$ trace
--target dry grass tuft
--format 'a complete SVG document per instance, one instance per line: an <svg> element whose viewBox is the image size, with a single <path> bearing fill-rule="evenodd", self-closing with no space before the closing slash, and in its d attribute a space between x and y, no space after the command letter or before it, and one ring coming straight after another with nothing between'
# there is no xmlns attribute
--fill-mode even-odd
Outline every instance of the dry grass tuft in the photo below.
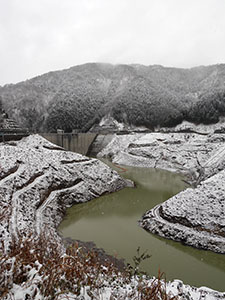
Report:
<svg viewBox="0 0 225 300"><path fill-rule="evenodd" d="M163 278L163 273L159 273L158 278L150 281L143 275L137 274L138 267L137 258L132 272L130 267L122 273L107 259L103 263L97 252L93 251L88 252L84 251L75 244L67 248L63 254L54 239L42 233L38 238L31 235L25 240L21 239L17 240L13 239L8 253L0 253L0 299L14 299L15 292L13 288L16 285L20 286L29 291L24 299L59 299L60 295L71 293L77 296L85 295L91 299L102 299L104 293L107 288L111 292L110 300L118 299L123 300L171 300L174 298L166 294L165 281ZM141 254L137 257L147 258L147 256ZM0 249L4 249L3 242Z"/></svg>

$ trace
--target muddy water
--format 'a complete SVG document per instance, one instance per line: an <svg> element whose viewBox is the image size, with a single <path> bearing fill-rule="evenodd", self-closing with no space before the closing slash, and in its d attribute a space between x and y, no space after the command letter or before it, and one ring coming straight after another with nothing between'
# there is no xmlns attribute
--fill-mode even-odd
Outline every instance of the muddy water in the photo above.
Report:
<svg viewBox="0 0 225 300"><path fill-rule="evenodd" d="M220 291L225 291L225 255L216 254L212 252L195 249L191 247L181 245L180 243L160 238L145 231L138 226L138 221L145 211L166 200L186 187L181 177L172 173L160 170L131 167L124 167L125 171L119 168L116 169L123 176L136 182L136 188L127 188L113 194L103 196L88 203L76 205L69 209L67 216L61 224L59 229L65 237L69 237L86 241L94 241L98 247L100 247L110 254L125 258L127 262L132 263L132 257L136 254L136 250L139 246L142 252L146 250L152 257L142 263L141 269L152 275L157 275L158 269L166 273L167 280L177 279L178 278L191 285L198 286L207 286Z"/></svg>

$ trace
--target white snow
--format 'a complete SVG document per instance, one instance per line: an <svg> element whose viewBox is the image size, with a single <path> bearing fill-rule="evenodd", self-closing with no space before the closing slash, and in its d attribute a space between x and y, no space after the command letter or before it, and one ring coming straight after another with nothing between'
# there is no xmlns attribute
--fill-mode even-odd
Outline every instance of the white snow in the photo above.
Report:
<svg viewBox="0 0 225 300"><path fill-rule="evenodd" d="M81 155L65 151L48 142L37 134L23 139L19 142L0 144L1 171L0 176L0 210L9 209L8 216L0 221L0 241L4 239L6 247L2 251L7 251L7 246L14 235L26 236L28 232L40 233L42 227L52 233L60 246L61 240L57 233L56 228L62 217L58 212L58 208L64 209L74 203L88 201L106 192L112 192L127 185L126 181L119 177L118 174L102 163L95 159L90 159ZM169 158L169 152L167 153L168 143L173 146L177 154L188 160L185 156L195 149L207 148L208 153L203 152L201 156L202 161L207 160L212 152L220 147L221 142L217 143L211 142L211 147L207 147L207 136L198 138L192 135L187 138L183 135L179 136L175 143L173 137L159 134L152 135L133 134L126 136L117 136L102 154L107 156L110 151L115 161L123 152L125 157L129 156L133 158L133 162L137 159L144 162L148 161L156 161L151 156L158 157L164 147L163 152ZM40 300L44 299L37 285L43 279L38 273L42 266L38 261L29 269L29 280L19 285L14 283L3 300L23 300L27 299ZM185 299L197 300L205 299L210 300L225 299L225 293L220 293L203 287L198 289L184 284L178 280L166 284L167 292L173 295L178 295L178 300ZM100 300L122 299L139 300L137 290L138 282L137 278L133 278L129 284L120 285L116 283L105 282L105 288L93 292L93 298ZM200 194L204 203L205 199L201 193L207 190L206 197L211 193L213 185L224 179L224 173L222 172L204 181L199 188L198 198ZM87 300L91 299L88 293L89 286L83 286L80 295L75 295L71 293L61 293L57 299L79 299ZM217 205L211 217L217 216L218 225L223 219L218 217L222 209ZM196 166L196 153L189 164L185 161L185 167ZM224 190L217 187L216 197L223 197ZM163 165L158 162L160 166L174 167L171 160L169 164L166 160ZM171 200L172 204L167 207L175 212L176 203ZM212 211L213 203L211 207L206 203L206 210ZM193 198L195 191L188 189L186 193L193 193ZM146 282L152 284L154 277ZM184 144L189 139L195 141ZM140 149L144 151L144 158L141 153ZM12 268L15 260L11 259ZM179 143L182 139L182 149ZM132 288L135 293L131 295ZM62 245L62 256L64 249ZM206 143L203 148L202 143ZM184 149L189 146L188 150Z"/></svg>

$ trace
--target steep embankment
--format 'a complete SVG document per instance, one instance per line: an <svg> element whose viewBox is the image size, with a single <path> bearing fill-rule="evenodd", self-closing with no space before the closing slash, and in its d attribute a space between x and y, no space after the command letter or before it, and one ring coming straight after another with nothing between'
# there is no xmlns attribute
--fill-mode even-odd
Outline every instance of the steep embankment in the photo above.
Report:
<svg viewBox="0 0 225 300"><path fill-rule="evenodd" d="M225 138L223 134L212 134L181 133L159 133L140 133L125 135L115 135L114 139L97 155L101 157L111 158L114 163L143 167L150 167L170 170L171 171L177 171L190 176L194 176L193 180L199 175L198 173L204 164L217 150L221 148L224 142Z"/></svg>
<svg viewBox="0 0 225 300"><path fill-rule="evenodd" d="M105 193L113 192L126 186L126 182L107 166L96 159L91 159L75 153L69 152L49 142L38 135L33 135L16 142L0 143L0 152L1 161L0 170L0 204L2 215L0 226L0 242L4 240L5 250L13 238L27 237L31 234L37 237L42 231L51 232L56 239L60 241L56 229L67 207L75 203L84 202L100 196Z"/></svg>
<svg viewBox="0 0 225 300"><path fill-rule="evenodd" d="M0 296L4 299L24 300L29 299L39 300L50 299L102 299L106 300L123 298L136 299L140 297L145 297L146 293L152 293L156 299L174 299L174 295L184 298L196 300L202 297L206 297L211 300L224 299L225 295L207 288L196 288L185 285L179 280L169 283L155 279L142 278L141 280L133 276L124 277L109 264L102 265L95 253L88 254L82 253L82 249L75 247L65 250L56 229L66 208L74 203L85 202L106 193L115 191L127 186L127 182L103 163L95 159L91 159L75 153L68 152L37 135L33 135L16 142L0 143L0 150L1 163L0 168L0 206L1 210L0 221Z"/></svg>
<svg viewBox="0 0 225 300"><path fill-rule="evenodd" d="M185 174L188 181L193 184L197 188L190 188L182 192L144 214L140 225L147 230L165 237L199 248L208 249L220 253L225 253L225 225L224 221L225 211L224 193L225 173L225 164L224 155L225 151L224 142L225 138L223 134L214 134L178 133L151 133L147 134L133 134L125 136L117 136L109 143L107 147L100 152L99 156L107 157L111 158L114 163L157 168L167 169Z"/></svg>
<svg viewBox="0 0 225 300"><path fill-rule="evenodd" d="M102 117L109 113L120 122L151 128L159 126L173 126L185 119L198 123L206 123L217 122L225 113L225 95L224 91L225 73L225 64L187 69L168 68L160 66L126 65L115 65L96 63L89 63L64 70L48 73L17 84L6 85L0 88L0 95L3 100L3 105L9 116L16 120L22 127L38 131L54 131L59 128L69 131L75 129L88 130L93 125L99 123Z"/></svg>
<svg viewBox="0 0 225 300"><path fill-rule="evenodd" d="M224 187L225 177L225 171L221 171L221 172L202 182L196 189L190 188L169 199L160 205L145 213L140 223L143 228L151 232L166 238L172 239L192 246L225 254L225 208L224 195L225 191Z"/></svg>

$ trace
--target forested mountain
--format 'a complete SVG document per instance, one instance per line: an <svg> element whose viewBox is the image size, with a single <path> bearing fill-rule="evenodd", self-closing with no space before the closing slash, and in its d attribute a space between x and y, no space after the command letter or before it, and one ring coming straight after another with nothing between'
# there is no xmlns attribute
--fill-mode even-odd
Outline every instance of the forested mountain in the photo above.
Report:
<svg viewBox="0 0 225 300"><path fill-rule="evenodd" d="M139 65L114 65L99 63L90 63L59 71L51 72L17 84L11 84L0 87L0 97L2 95L4 110L22 126L28 128L32 131L54 131L59 128L69 132L74 128L86 131L94 124L99 122L102 117L109 114L119 121L135 125L144 125L152 129L156 126L173 126L185 119L197 123L210 123L217 122L220 116L225 116L225 64L198 67L190 69L169 68L158 65L149 66Z"/></svg>

